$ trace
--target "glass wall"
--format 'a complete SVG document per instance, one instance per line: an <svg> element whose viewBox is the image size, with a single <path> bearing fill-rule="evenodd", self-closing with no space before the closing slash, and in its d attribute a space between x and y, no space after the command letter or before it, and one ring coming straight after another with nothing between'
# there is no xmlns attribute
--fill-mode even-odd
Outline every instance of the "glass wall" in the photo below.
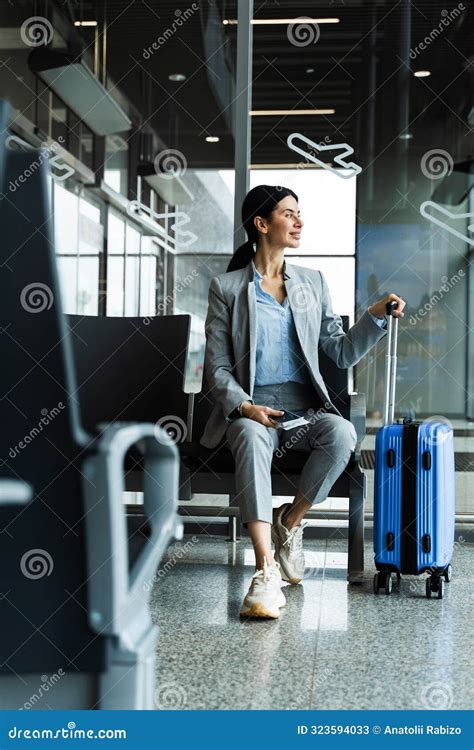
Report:
<svg viewBox="0 0 474 750"><path fill-rule="evenodd" d="M448 238L441 232L435 234L429 226L395 224L382 226L360 225L358 233L358 300L360 309L392 290L407 299L407 311L400 327L398 354L397 405L400 415L406 416L438 414L454 417L465 416L468 393L466 380L467 342L466 310L467 300L467 264L464 245L457 237ZM357 369L358 387L367 393L369 408L377 419L381 417L383 398L385 346L381 343Z"/></svg>
<svg viewBox="0 0 474 750"><path fill-rule="evenodd" d="M164 265L164 252L151 237L143 235L140 228L113 209L109 208L108 217L107 258L107 295L106 314L112 316L124 316L155 315L163 291Z"/></svg>
<svg viewBox="0 0 474 750"><path fill-rule="evenodd" d="M128 188L128 159L129 151L128 136L117 135L106 136L105 141L106 154L104 168L104 182L112 188L116 192L127 196Z"/></svg>
<svg viewBox="0 0 474 750"><path fill-rule="evenodd" d="M297 192L305 225L300 249L286 256L300 266L320 269L327 279L335 310L356 320L370 304L392 290L408 300L400 334L397 400L401 414L472 416L474 359L472 286L472 89L467 62L471 55L472 10L468 7L448 16L437 0L421 13L405 4L384 15L383 5L368 2L360 13L341 2L331 10L331 21L323 24L272 23L277 10L264 3L253 9L259 24L253 24L250 183L286 184ZM118 195L109 205L98 187L79 186L87 171L65 182L53 181L56 242L66 310L85 314L142 315L183 312L192 314L192 388L198 388L204 349L204 327L210 278L224 271L234 247L233 158L239 124L235 121L236 50L238 23L222 23L236 16L238 4L208 3L173 28L164 50L143 47L139 79L128 75L121 47L127 22L125 13L109 29L107 66L111 68L107 86L129 100L135 130L129 133L115 133L98 139L28 67L29 46L21 38L20 29L35 5L27 2L0 10L2 25L0 78L3 94L19 113L17 125L62 141L73 156L91 170L103 140L104 183ZM155 162L160 147L163 158L142 187L143 202L165 216L157 221L167 232L162 238L116 207L135 193L133 178L138 161ZM369 414L379 420L382 403L385 344L381 342L355 369L356 387L366 392ZM70 15L56 6L53 47L62 50L72 29ZM438 25L441 13L445 21L426 47L418 45ZM314 16L311 4L299 4L298 16ZM298 134L308 146L302 153L293 147ZM163 74L159 59L170 65ZM197 56L207 64L195 67Z"/></svg>
<svg viewBox="0 0 474 750"><path fill-rule="evenodd" d="M356 180L339 180L336 184L332 174L320 169L307 168L303 169L290 169L252 170L250 177L250 188L260 184L280 185L292 189L298 196L301 215L304 222L300 246L297 250L286 249L285 254L290 263L319 270L324 274L331 294L334 310L341 315L348 315L353 323L355 302L355 236L356 214Z"/></svg>
<svg viewBox="0 0 474 750"><path fill-rule="evenodd" d="M333 21L320 25L309 18L305 24L273 24L269 7L254 8L260 23L253 26L252 124L251 183L288 184L299 196L305 225L299 254L292 262L321 269L327 278L336 312L348 312L356 321L370 305L391 291L401 295L408 303L400 328L397 387L397 416L441 414L449 418L467 417L474 367L472 324L467 318L469 299L469 253L472 247L473 96L465 61L470 55L469 31L472 27L472 10L465 3L451 13L437 2L427 4L422 13L407 2L387 12L379 3L367 3L357 15L343 3L331 9ZM385 341L381 341L355 368L355 388L366 393L369 416L380 424L383 394ZM311 4L300 5L298 16L313 16ZM228 37L236 32L229 24Z"/></svg>
<svg viewBox="0 0 474 750"><path fill-rule="evenodd" d="M75 314L97 315L99 308L99 289L100 257L103 252L103 226L101 220L101 206L93 202L90 198L67 189L61 183L53 182L55 242L64 308L66 313Z"/></svg>
<svg viewBox="0 0 474 750"><path fill-rule="evenodd" d="M190 220L182 226L183 231L192 231L195 239L184 236L185 243L177 242L176 253L170 256L172 282L166 299L167 305L167 312L176 314L187 313L192 315L190 350L190 356L186 381L186 390L195 392L201 389L205 342L204 327L207 310L208 291L211 278L226 271L233 249L233 171L223 172L216 170L188 170L183 180L190 195L188 202L176 207L179 214L175 220L179 221Z"/></svg>

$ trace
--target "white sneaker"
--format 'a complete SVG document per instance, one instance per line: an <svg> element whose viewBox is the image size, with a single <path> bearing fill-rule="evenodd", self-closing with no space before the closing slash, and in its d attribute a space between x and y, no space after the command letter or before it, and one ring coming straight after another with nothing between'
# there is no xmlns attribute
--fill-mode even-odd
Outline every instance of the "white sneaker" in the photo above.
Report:
<svg viewBox="0 0 474 750"><path fill-rule="evenodd" d="M292 584L298 584L304 578L305 563L302 543L303 537L303 530L308 524L303 522L290 530L285 527L281 520L282 515L291 504L287 503L273 510L273 523L271 532L272 540L275 545L275 559L280 565L282 578Z"/></svg>
<svg viewBox="0 0 474 750"><path fill-rule="evenodd" d="M258 571L253 575L249 590L245 598L240 611L240 616L270 618L278 618L280 615L279 609L286 605L286 600L281 588L282 581L279 563L273 562L271 566L267 564L266 557L264 561L263 569Z"/></svg>

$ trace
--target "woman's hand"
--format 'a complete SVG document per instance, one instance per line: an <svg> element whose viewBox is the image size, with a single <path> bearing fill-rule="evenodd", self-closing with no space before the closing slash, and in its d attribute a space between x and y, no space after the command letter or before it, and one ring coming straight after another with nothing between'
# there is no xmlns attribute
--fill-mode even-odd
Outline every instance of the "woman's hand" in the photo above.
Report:
<svg viewBox="0 0 474 750"><path fill-rule="evenodd" d="M269 407L252 404L250 402L246 402L242 405L241 410L242 416L252 419L268 427L277 428L280 424L271 419L270 415L281 416L284 412L281 410L276 410Z"/></svg>
<svg viewBox="0 0 474 750"><path fill-rule="evenodd" d="M393 316L401 318L404 317L403 310L407 303L400 297L393 293L390 293L384 298L368 308L369 312L373 315L380 318L384 318L386 314L386 305L388 302L395 301L397 302L397 308L393 311Z"/></svg>

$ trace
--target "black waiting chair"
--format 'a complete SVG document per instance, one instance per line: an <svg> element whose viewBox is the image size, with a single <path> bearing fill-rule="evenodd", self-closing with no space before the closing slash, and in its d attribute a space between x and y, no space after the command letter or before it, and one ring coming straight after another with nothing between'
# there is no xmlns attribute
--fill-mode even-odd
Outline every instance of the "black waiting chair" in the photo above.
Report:
<svg viewBox="0 0 474 750"><path fill-rule="evenodd" d="M106 317L65 315L72 343L77 386L81 404L81 421L89 432L94 433L98 422L145 421L162 426L177 444L186 438L188 397L184 392L185 373L192 318L188 315L146 317ZM126 470L125 482L127 491L143 491L142 456L135 447L126 454L125 466Z"/></svg>
<svg viewBox="0 0 474 750"><path fill-rule="evenodd" d="M213 405L212 394L207 393L205 377L201 394L188 394L184 392L186 354L189 341L191 319L189 315L161 316L152 319L83 317L68 315L67 319L72 335L83 421L92 430L96 413L100 414L102 420L141 419L162 424L171 434L179 449L181 459L179 496L182 518L215 513L215 508L185 506L195 493L229 494L230 508L219 508L219 515L229 515L229 533L232 540L238 539L240 528L235 491L233 458L224 440L217 449L209 450L200 445L199 440ZM349 465L332 489L330 496L349 497L349 544L348 577L351 582L361 582L364 567L363 556L365 480L360 464L360 445L365 435L365 396L349 392L349 375L347 370L339 369L321 350L320 365L332 399L343 415L354 423L358 436L358 445ZM279 458L275 456L272 474L273 494L283 496L293 496L306 456L296 451L289 451ZM140 492L143 487L143 474L140 456L130 450L126 459L126 488ZM135 516L140 514L140 506L129 506L127 511ZM344 329L348 330L348 318L343 316Z"/></svg>
<svg viewBox="0 0 474 750"><path fill-rule="evenodd" d="M181 536L182 525L177 516L179 458L177 448L165 431L149 423L104 424L91 435L80 421L80 394L75 380L71 344L61 307L46 170L38 151L6 154L0 215L3 239L0 245L2 292L0 298L3 356L0 371L1 394L0 545L1 592L0 699L1 709L36 708L74 709L87 708L141 709L154 707L154 661L157 631L150 618L147 598L161 557L170 541ZM131 556L123 500L123 464L128 447L139 444L143 449L144 504L147 526L139 547ZM43 700L38 699L38 689L47 677L56 676ZM22 175L28 175L13 194L3 188Z"/></svg>
<svg viewBox="0 0 474 750"><path fill-rule="evenodd" d="M365 394L349 393L349 373L347 369L340 369L321 349L319 355L320 369L328 388L331 399L342 415L353 423L358 437L357 446L346 469L331 489L330 497L349 497L348 562L348 580L352 583L362 583L364 564L364 508L366 493L365 477L360 464L361 444L365 436L365 423L366 413ZM225 439L214 449L206 449L198 442L213 406L212 395L208 391L204 372L202 392L198 394L189 394L188 435L191 439L179 445L182 463L181 474L180 498L191 497L193 493L229 494L231 509L237 505L235 494L235 470L234 461ZM295 495L300 475L307 456L301 452L289 450L279 455L275 454L272 466L272 495L290 497ZM229 519L229 531L231 539L236 539L240 533L240 521L237 511ZM348 316L342 316L344 330L348 330ZM195 513L196 509L190 506L189 515ZM203 515L206 509L199 509Z"/></svg>

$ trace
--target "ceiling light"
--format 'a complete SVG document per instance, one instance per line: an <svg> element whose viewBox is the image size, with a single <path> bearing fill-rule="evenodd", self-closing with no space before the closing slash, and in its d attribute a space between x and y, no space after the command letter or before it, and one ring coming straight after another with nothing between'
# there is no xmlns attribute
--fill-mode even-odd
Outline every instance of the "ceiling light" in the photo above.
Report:
<svg viewBox="0 0 474 750"><path fill-rule="evenodd" d="M206 142L213 143L219 142L220 138L216 136L208 136L205 138Z"/></svg>
<svg viewBox="0 0 474 750"><path fill-rule="evenodd" d="M406 133L399 135L399 139L402 140L408 140L413 138L413 134L411 133Z"/></svg>
<svg viewBox="0 0 474 750"><path fill-rule="evenodd" d="M157 174L153 161L137 165L137 174L144 179L147 184L160 195L165 202L173 206L185 204L191 202L194 198L180 177L177 173L163 173Z"/></svg>
<svg viewBox="0 0 474 750"><path fill-rule="evenodd" d="M283 25L309 23L318 24L333 24L341 22L339 18L318 18L299 17L295 18L267 19L251 19L251 25ZM222 23L225 25L238 25L238 19L223 19Z"/></svg>
<svg viewBox="0 0 474 750"><path fill-rule="evenodd" d="M315 71L315 69L311 67L310 67L306 69L306 73L308 74L316 72Z"/></svg>
<svg viewBox="0 0 474 750"><path fill-rule="evenodd" d="M74 22L74 26L78 27L82 26L95 27L98 25L97 21L91 20L87 21L76 21Z"/></svg>
<svg viewBox="0 0 474 750"><path fill-rule="evenodd" d="M29 54L28 63L30 70L37 74L42 80L96 135L104 136L119 132L131 130L132 122L128 116L98 79L87 65L81 56L73 56L62 52L51 50L45 47L38 47Z"/></svg>
<svg viewBox="0 0 474 750"><path fill-rule="evenodd" d="M185 80L186 80L187 76L185 74L179 73L173 73L168 76L168 80L175 82L181 82Z"/></svg>
<svg viewBox="0 0 474 750"><path fill-rule="evenodd" d="M250 111L250 116L272 116L287 115L292 116L315 115L331 115L335 114L335 109L303 109L297 110L293 109L285 110L256 110Z"/></svg>
<svg viewBox="0 0 474 750"><path fill-rule="evenodd" d="M430 76L431 74L431 72L426 70L421 70L419 71L415 71L413 76L421 78Z"/></svg>

